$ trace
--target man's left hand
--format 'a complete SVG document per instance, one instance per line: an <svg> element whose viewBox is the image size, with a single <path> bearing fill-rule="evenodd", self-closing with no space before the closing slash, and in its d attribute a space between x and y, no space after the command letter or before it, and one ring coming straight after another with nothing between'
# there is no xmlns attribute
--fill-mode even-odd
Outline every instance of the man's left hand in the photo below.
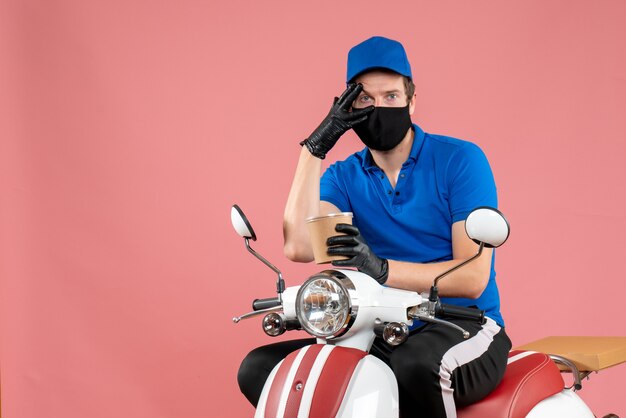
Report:
<svg viewBox="0 0 626 418"><path fill-rule="evenodd" d="M388 277L388 260L378 257L371 249L361 235L357 227L350 224L340 224L336 225L335 231L346 234L347 235L339 235L328 238L327 243L328 247L327 252L330 255L340 255L350 257L346 260L336 260L332 261L332 266L343 267L356 267L359 271L369 275L381 284L385 283Z"/></svg>

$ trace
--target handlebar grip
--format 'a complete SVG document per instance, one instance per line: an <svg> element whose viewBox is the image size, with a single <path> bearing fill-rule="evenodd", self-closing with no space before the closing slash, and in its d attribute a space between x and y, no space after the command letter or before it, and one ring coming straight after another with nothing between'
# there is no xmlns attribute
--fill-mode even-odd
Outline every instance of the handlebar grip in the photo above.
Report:
<svg viewBox="0 0 626 418"><path fill-rule="evenodd" d="M255 311L274 307L282 305L278 297L273 297L275 298L255 299L252 304L252 309Z"/></svg>
<svg viewBox="0 0 626 418"><path fill-rule="evenodd" d="M461 319L465 319L477 321L483 325L486 321L485 316L485 311L477 308L471 308L448 304L439 304L436 309L436 316L440 317L444 317Z"/></svg>

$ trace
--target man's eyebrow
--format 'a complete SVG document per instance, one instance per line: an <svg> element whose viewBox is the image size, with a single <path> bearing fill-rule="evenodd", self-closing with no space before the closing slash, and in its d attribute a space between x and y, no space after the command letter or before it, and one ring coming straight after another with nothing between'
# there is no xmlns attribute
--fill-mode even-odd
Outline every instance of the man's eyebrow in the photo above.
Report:
<svg viewBox="0 0 626 418"><path fill-rule="evenodd" d="M400 89L393 89L391 90L385 91L384 94L396 93L400 93L401 92ZM363 88L361 92L360 91L359 96L363 95L367 95L369 96L373 95L369 92L364 88Z"/></svg>

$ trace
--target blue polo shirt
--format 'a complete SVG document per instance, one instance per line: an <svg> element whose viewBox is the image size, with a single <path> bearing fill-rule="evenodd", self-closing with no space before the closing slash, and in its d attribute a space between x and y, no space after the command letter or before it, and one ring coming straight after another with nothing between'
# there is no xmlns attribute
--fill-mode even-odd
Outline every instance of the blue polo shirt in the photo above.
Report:
<svg viewBox="0 0 626 418"><path fill-rule="evenodd" d="M473 209L480 206L497 207L496 187L490 166L482 150L474 144L454 138L426 133L416 125L412 125L415 133L414 141L409 157L402 166L395 189L382 170L376 166L367 148L331 165L321 177L320 199L332 203L342 211L354 213L353 221L369 245L378 256L394 260L423 263L439 262L452 259L452 245L451 228L453 223L464 220ZM489 282L479 299L455 298L442 298L442 302L465 306L476 305L500 325L504 326L500 310L499 294L495 279L494 254Z"/></svg>

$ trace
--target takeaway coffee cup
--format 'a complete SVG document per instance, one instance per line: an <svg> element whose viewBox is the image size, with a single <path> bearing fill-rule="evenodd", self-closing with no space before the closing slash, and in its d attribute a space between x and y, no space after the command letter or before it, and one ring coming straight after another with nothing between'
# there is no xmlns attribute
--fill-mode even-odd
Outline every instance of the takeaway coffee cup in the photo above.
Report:
<svg viewBox="0 0 626 418"><path fill-rule="evenodd" d="M318 264L328 263L334 260L342 260L348 258L344 256L333 256L327 254L327 246L326 242L329 237L340 235L340 233L336 232L335 227L338 223L343 223L352 224L353 213L349 212L343 212L341 213L336 213L323 216L310 218L306 220L309 230L315 261Z"/></svg>

